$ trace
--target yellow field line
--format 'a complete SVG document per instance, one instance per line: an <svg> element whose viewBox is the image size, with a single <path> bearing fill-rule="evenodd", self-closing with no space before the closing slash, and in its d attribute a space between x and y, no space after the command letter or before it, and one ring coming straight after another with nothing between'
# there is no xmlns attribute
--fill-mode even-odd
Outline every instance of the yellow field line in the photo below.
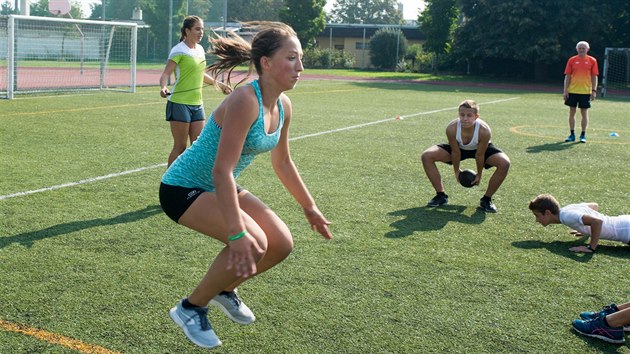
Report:
<svg viewBox="0 0 630 354"><path fill-rule="evenodd" d="M99 346L90 344L74 339L57 334L19 324L6 321L0 319L0 328L5 330L30 336L42 341L63 346L84 353L107 354L120 354L120 352L115 352Z"/></svg>

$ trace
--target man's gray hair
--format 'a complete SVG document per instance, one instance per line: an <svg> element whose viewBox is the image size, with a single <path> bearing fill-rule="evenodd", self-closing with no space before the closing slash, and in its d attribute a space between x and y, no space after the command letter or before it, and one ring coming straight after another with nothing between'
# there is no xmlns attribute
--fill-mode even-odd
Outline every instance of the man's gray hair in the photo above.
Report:
<svg viewBox="0 0 630 354"><path fill-rule="evenodd" d="M581 44L585 45L589 50L590 48L590 46L588 42L584 41L580 41L576 44L576 48L578 48Z"/></svg>

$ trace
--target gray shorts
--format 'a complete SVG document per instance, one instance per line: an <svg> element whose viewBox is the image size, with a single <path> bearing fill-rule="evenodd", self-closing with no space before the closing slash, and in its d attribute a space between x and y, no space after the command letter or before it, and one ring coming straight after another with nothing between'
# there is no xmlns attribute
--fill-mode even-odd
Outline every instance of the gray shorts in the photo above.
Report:
<svg viewBox="0 0 630 354"><path fill-rule="evenodd" d="M204 109L203 105L190 105L175 103L168 101L166 107L166 121L176 121L180 122L189 123L197 121L201 121L205 120L205 116Z"/></svg>

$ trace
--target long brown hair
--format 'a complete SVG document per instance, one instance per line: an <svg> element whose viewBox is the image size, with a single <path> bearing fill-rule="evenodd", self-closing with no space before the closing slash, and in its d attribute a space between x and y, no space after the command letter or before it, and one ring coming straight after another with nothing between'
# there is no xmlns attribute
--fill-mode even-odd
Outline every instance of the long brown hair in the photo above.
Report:
<svg viewBox="0 0 630 354"><path fill-rule="evenodd" d="M249 62L249 68L246 77L237 83L238 85L249 77L255 68L258 75L262 76L262 68L259 60L264 56L272 56L282 45L285 39L297 36L296 32L289 26L283 23L279 22L260 21L243 23L242 29L257 32L252 41L251 44L241 37L233 32L229 32L227 36L218 36L210 41L211 46L210 53L216 56L219 59L207 67L207 70L215 79L223 73L227 73L227 84L230 85L230 76L235 67L244 63Z"/></svg>

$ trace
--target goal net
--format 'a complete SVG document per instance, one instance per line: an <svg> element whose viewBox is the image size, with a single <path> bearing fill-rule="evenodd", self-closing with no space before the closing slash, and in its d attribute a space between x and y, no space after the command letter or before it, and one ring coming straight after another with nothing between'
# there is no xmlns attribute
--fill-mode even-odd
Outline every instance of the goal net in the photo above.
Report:
<svg viewBox="0 0 630 354"><path fill-rule="evenodd" d="M602 86L602 96L611 95L623 95L630 96L630 48L606 48L603 71Z"/></svg>
<svg viewBox="0 0 630 354"><path fill-rule="evenodd" d="M137 24L119 22L80 20L14 15L0 17L0 97L12 99L15 94L23 93L104 89L135 92L136 80L136 64Z"/></svg>

